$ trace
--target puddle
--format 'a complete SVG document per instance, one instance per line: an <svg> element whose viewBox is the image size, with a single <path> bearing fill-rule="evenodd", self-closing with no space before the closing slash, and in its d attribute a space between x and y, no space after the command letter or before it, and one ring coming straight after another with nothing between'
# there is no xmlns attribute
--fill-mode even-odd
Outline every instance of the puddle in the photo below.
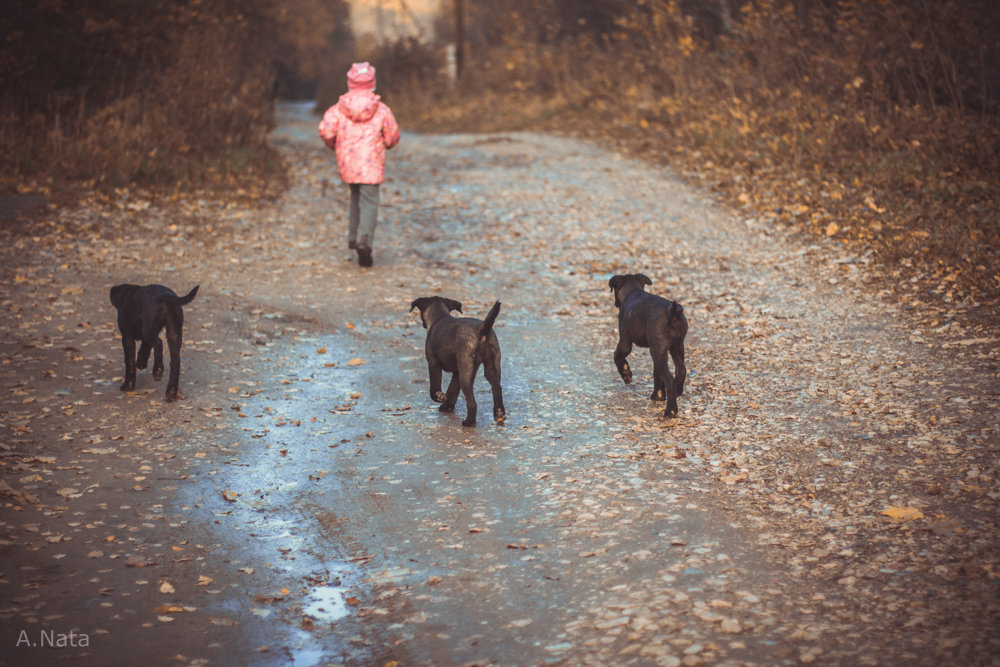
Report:
<svg viewBox="0 0 1000 667"><path fill-rule="evenodd" d="M311 667L315 665L319 665L323 660L324 655L324 651L317 649L303 649L292 651L292 660L290 664L294 667Z"/></svg>
<svg viewBox="0 0 1000 667"><path fill-rule="evenodd" d="M318 622L325 623L331 623L347 616L349 612L343 596L343 589L339 587L323 586L313 591L306 600L303 609L303 613Z"/></svg>

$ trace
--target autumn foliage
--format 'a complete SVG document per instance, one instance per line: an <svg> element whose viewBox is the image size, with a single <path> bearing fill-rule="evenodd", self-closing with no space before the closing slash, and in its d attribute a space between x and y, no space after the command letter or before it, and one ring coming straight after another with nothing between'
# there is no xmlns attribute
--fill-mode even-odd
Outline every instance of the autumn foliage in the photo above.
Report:
<svg viewBox="0 0 1000 667"><path fill-rule="evenodd" d="M266 138L273 125L277 71L301 80L316 76L323 54L331 47L330 38L346 20L345 2L316 0L148 0L98 0L84 3L14 0L0 17L4 43L0 45L2 88L0 101L0 163L7 178L47 178L59 180L87 180L106 185L133 184L224 183L233 178L281 175L282 169Z"/></svg>
<svg viewBox="0 0 1000 667"><path fill-rule="evenodd" d="M924 283L944 296L973 300L1000 293L1000 74L1000 6L986 0L952 1L894 0L823 2L772 0L684 2L669 0L528 3L502 0L469 19L469 68L447 104L435 103L420 91L448 91L447 82L400 90L399 114L404 125L420 128L506 129L531 126L613 138L637 153L669 163L719 192L750 217L775 220L868 250L902 282L909 267L921 267Z"/></svg>

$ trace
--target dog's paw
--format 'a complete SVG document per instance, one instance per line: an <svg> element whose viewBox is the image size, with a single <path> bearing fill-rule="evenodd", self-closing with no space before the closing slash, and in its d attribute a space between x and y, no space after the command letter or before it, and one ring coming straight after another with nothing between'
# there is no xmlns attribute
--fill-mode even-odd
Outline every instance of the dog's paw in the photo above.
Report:
<svg viewBox="0 0 1000 667"><path fill-rule="evenodd" d="M161 366L160 368L154 368L152 374L154 381L159 381L163 378L164 370Z"/></svg>
<svg viewBox="0 0 1000 667"><path fill-rule="evenodd" d="M505 421L506 417L506 412L502 409L498 409L494 411L494 417L495 421L498 425L502 425Z"/></svg>
<svg viewBox="0 0 1000 667"><path fill-rule="evenodd" d="M455 407L455 403L450 403L444 402L439 407L439 412L445 413L449 413L454 411Z"/></svg>
<svg viewBox="0 0 1000 667"><path fill-rule="evenodd" d="M444 403L447 401L447 397L445 393L441 391L439 391L432 394L432 400L439 403Z"/></svg>
<svg viewBox="0 0 1000 667"><path fill-rule="evenodd" d="M180 397L179 393L177 389L168 389L165 395L165 402L172 402L178 400Z"/></svg>
<svg viewBox="0 0 1000 667"><path fill-rule="evenodd" d="M476 425L476 421L474 418L472 419L467 418L462 421L462 425L466 427L475 427Z"/></svg>
<svg viewBox="0 0 1000 667"><path fill-rule="evenodd" d="M663 414L664 418L673 418L677 417L678 413L678 409L676 405L672 406L668 406Z"/></svg>
<svg viewBox="0 0 1000 667"><path fill-rule="evenodd" d="M623 367L621 372L621 376L623 380L626 385L631 383L633 378L631 370L627 362Z"/></svg>

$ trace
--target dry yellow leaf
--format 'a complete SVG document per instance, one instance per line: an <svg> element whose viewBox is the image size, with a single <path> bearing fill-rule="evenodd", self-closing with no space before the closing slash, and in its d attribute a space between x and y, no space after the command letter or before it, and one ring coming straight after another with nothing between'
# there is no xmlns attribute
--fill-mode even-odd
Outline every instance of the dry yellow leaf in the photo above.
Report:
<svg viewBox="0 0 1000 667"><path fill-rule="evenodd" d="M348 363L349 366L355 366L362 365L366 363L362 358L352 358Z"/></svg>
<svg viewBox="0 0 1000 667"><path fill-rule="evenodd" d="M171 605L163 604L155 609L154 613L160 614L171 613L177 613L186 611L184 608L176 605Z"/></svg>
<svg viewBox="0 0 1000 667"><path fill-rule="evenodd" d="M832 236L836 234L840 229L837 223L833 222L828 225L825 231L827 236Z"/></svg>
<svg viewBox="0 0 1000 667"><path fill-rule="evenodd" d="M909 521L924 518L923 512L917 508L911 507L900 507L892 506L879 513L897 521Z"/></svg>

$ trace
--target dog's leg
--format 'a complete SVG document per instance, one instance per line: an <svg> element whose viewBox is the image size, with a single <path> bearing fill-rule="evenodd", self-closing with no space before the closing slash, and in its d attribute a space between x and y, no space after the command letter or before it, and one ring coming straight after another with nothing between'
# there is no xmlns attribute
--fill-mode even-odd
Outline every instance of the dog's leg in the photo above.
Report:
<svg viewBox="0 0 1000 667"><path fill-rule="evenodd" d="M454 411L460 386L457 372L452 375L447 391L447 394L441 394L443 397L442 405L438 408L440 412L452 412Z"/></svg>
<svg viewBox="0 0 1000 667"><path fill-rule="evenodd" d="M146 369L151 350L151 347L146 340L142 340L137 354L136 365L137 369Z"/></svg>
<svg viewBox="0 0 1000 667"><path fill-rule="evenodd" d="M506 415L503 400L501 385L501 373L499 360L491 359L485 364L484 373L487 380L491 386L493 401L493 413L495 421L498 425L504 423Z"/></svg>
<svg viewBox="0 0 1000 667"><path fill-rule="evenodd" d="M666 392L667 405L664 413L664 417L674 417L678 414L676 385L673 378L670 373L668 365L666 351L662 354L654 357L654 375Z"/></svg>
<svg viewBox="0 0 1000 667"><path fill-rule="evenodd" d="M430 397L432 401L443 404L446 400L445 394L441 391L442 381L442 369L439 365L432 361L428 361L428 369L430 388Z"/></svg>
<svg viewBox="0 0 1000 667"><path fill-rule="evenodd" d="M154 360L152 372L154 380L158 381L162 379L164 371L163 346L161 338L157 336L152 343L153 354ZM173 360L174 356L172 346L171 348L171 365L173 365ZM168 339L168 346L170 344Z"/></svg>
<svg viewBox="0 0 1000 667"><path fill-rule="evenodd" d="M675 382L678 395L682 395L687 373L686 372L684 348L684 341L683 338L671 345L670 354L675 366Z"/></svg>
<svg viewBox="0 0 1000 667"><path fill-rule="evenodd" d="M169 377L165 397L167 403L178 399L179 393L178 387L181 361L182 333L181 325L182 321L178 316L177 320L169 319L166 329L166 336L170 354L170 366ZM163 362L162 343L157 335L154 348L154 377L156 377L156 370L159 369L159 377L162 377L163 369Z"/></svg>
<svg viewBox="0 0 1000 667"><path fill-rule="evenodd" d="M664 377L670 378L668 363L668 346L657 342L651 344L649 349L651 358L653 362L653 373L654 385L650 400L655 401L663 401L667 399L668 390L665 384Z"/></svg>
<svg viewBox="0 0 1000 667"><path fill-rule="evenodd" d="M130 336L122 334L122 343L124 355L125 367L124 375L120 390L125 391L134 390L136 379L136 363L135 359L136 353L135 339Z"/></svg>
<svg viewBox="0 0 1000 667"><path fill-rule="evenodd" d="M460 364L456 375L459 379L460 385L467 404L467 414L466 418L462 423L463 426L476 426L477 410L478 407L474 395L473 386L475 375L478 370L478 365L469 366Z"/></svg>
<svg viewBox="0 0 1000 667"><path fill-rule="evenodd" d="M654 385L652 393L650 396L650 400L655 401L661 401L665 400L665 392L664 387L654 363Z"/></svg>
<svg viewBox="0 0 1000 667"><path fill-rule="evenodd" d="M614 353L614 360L619 373L625 384L630 384L632 380L632 373L629 365L627 361L627 357L630 353L632 349L632 344L626 333L620 330L620 336L618 344Z"/></svg>

